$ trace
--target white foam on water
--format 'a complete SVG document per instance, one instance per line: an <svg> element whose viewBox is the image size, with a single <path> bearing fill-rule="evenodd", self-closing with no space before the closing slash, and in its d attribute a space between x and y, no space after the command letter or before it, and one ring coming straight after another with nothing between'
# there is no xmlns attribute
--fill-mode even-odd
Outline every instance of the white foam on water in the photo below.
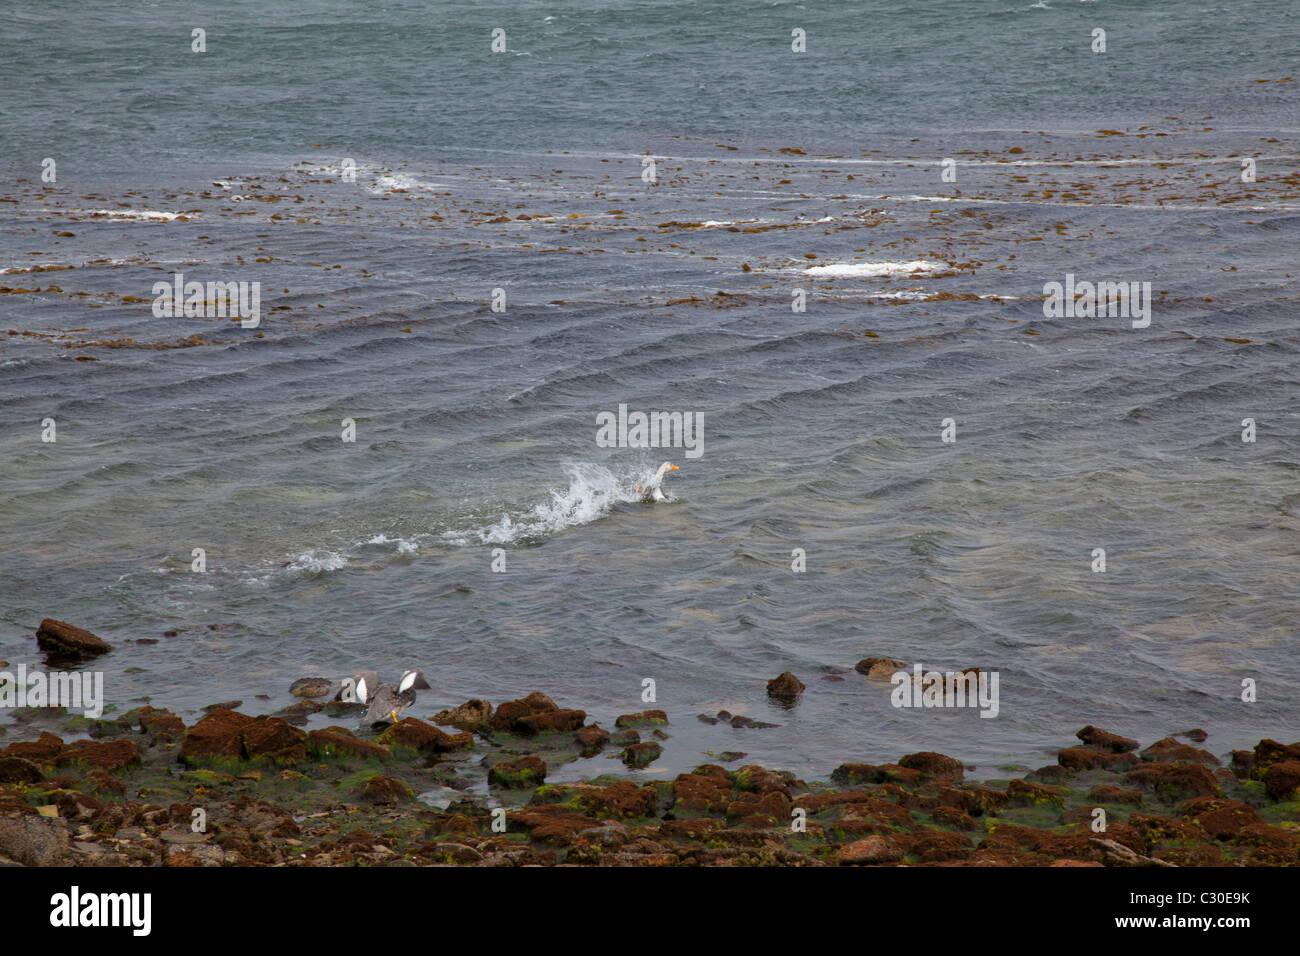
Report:
<svg viewBox="0 0 1300 956"><path fill-rule="evenodd" d="M412 554L418 552L419 546L415 542L400 537L390 538L381 532L364 543L370 546L393 546L397 554Z"/></svg>
<svg viewBox="0 0 1300 956"><path fill-rule="evenodd" d="M581 526L597 520L609 513L615 504L639 502L641 497L636 487L647 484L657 469L657 465L621 478L604 466L585 463L564 465L568 481L567 489L548 489L549 499L521 513L514 514L506 513L496 522L482 527L443 532L443 543L459 546L471 544L508 544L516 541L549 537L569 528Z"/></svg>
<svg viewBox="0 0 1300 956"><path fill-rule="evenodd" d="M147 210L122 209L124 210L73 210L82 214L98 217L106 217L120 219L148 221L170 221L180 219L189 219L193 214Z"/></svg>
<svg viewBox="0 0 1300 956"><path fill-rule="evenodd" d="M348 564L347 558L337 552L311 549L300 554L286 566L289 571L306 571L314 573L334 571L342 568Z"/></svg>
<svg viewBox="0 0 1300 956"><path fill-rule="evenodd" d="M926 273L948 268L947 263L916 260L908 262L874 262L830 264L810 267L805 270L805 274L811 276L842 277L875 277L902 274Z"/></svg>

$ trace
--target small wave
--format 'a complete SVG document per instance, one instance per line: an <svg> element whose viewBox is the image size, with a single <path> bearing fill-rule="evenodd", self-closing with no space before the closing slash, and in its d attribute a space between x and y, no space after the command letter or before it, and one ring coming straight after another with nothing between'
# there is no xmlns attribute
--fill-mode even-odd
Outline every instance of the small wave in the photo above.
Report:
<svg viewBox="0 0 1300 956"><path fill-rule="evenodd" d="M419 548L418 544L400 537L396 538L390 538L381 533L366 541L364 545L381 547L386 546L393 546L397 554L412 554L417 552Z"/></svg>
<svg viewBox="0 0 1300 956"><path fill-rule="evenodd" d="M119 210L75 210L75 212L94 217L147 221L160 221L187 220L191 218L193 214L147 210L123 209Z"/></svg>
<svg viewBox="0 0 1300 956"><path fill-rule="evenodd" d="M549 489L550 499L514 516L508 513L492 524L477 528L443 532L443 543L460 546L475 544L506 544L537 540L554 535L566 529L590 523L608 514L616 503L636 503L641 499L636 487L645 485L653 476L657 466L647 468L621 478L607 468L593 464L571 464L563 466L569 481L566 489Z"/></svg>
<svg viewBox="0 0 1300 956"><path fill-rule="evenodd" d="M337 552L312 549L300 554L285 566L289 571L307 571L313 573L327 572L338 570L347 565L347 558Z"/></svg>
<svg viewBox="0 0 1300 956"><path fill-rule="evenodd" d="M947 263L917 260L908 262L874 262L830 264L810 267L804 271L808 276L845 277L875 277L902 274L926 273L948 268Z"/></svg>

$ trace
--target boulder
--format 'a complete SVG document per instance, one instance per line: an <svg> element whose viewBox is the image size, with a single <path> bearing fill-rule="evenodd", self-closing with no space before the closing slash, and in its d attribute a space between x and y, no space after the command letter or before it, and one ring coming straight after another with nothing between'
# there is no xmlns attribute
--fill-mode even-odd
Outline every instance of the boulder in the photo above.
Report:
<svg viewBox="0 0 1300 956"><path fill-rule="evenodd" d="M1158 761L1170 763L1189 762L1217 766L1220 761L1209 751L1179 742L1173 737L1166 737L1157 741L1141 752L1141 759L1148 761Z"/></svg>
<svg viewBox="0 0 1300 956"><path fill-rule="evenodd" d="M66 746L55 759L55 763L60 766L72 763L79 763L108 772L112 772L142 763L139 748L135 742L130 740L101 741L81 740Z"/></svg>
<svg viewBox="0 0 1300 956"><path fill-rule="evenodd" d="M575 740L583 757L590 757L600 752L610 740L610 734L594 723L579 730L575 736Z"/></svg>
<svg viewBox="0 0 1300 956"><path fill-rule="evenodd" d="M1091 725L1087 725L1076 733L1076 737L1088 745L1099 749L1117 753L1132 751L1137 749L1139 745L1137 740L1114 734Z"/></svg>
<svg viewBox="0 0 1300 956"><path fill-rule="evenodd" d="M489 784L505 788L522 789L534 787L544 782L548 767L540 757L529 755L513 760L496 762L489 770L488 778Z"/></svg>
<svg viewBox="0 0 1300 956"><path fill-rule="evenodd" d="M11 744L0 752L5 756L22 758L36 762L45 763L51 762L63 749L64 743L62 739L55 735L46 731L42 731L37 741L17 742Z"/></svg>
<svg viewBox="0 0 1300 956"><path fill-rule="evenodd" d="M243 745L243 756L250 758L262 756L280 761L293 762L305 760L307 734L281 718L268 716L259 716L243 726L241 733Z"/></svg>
<svg viewBox="0 0 1300 956"><path fill-rule="evenodd" d="M855 666L856 671L872 679L890 680L895 672L908 669L906 662L894 659L873 657L868 657L859 661Z"/></svg>
<svg viewBox="0 0 1300 956"><path fill-rule="evenodd" d="M934 752L920 752L903 756L898 762L899 766L920 772L928 778L944 781L960 780L964 775L964 766L958 759Z"/></svg>
<svg viewBox="0 0 1300 956"><path fill-rule="evenodd" d="M633 727L644 724L667 724L667 716L663 710L648 710L638 713L621 715L616 718L615 724L617 728Z"/></svg>
<svg viewBox="0 0 1300 956"><path fill-rule="evenodd" d="M1129 771L1124 778L1125 782L1153 790L1160 796L1166 799L1200 796L1221 796L1220 788L1211 771L1199 764L1172 764L1154 761Z"/></svg>
<svg viewBox="0 0 1300 956"><path fill-rule="evenodd" d="M41 623L36 632L37 643L40 648L55 657L65 659L79 659L100 655L111 650L111 646L91 632L57 620L46 618Z"/></svg>
<svg viewBox="0 0 1300 956"><path fill-rule="evenodd" d="M321 730L315 730L308 733L306 747L308 753L314 757L343 756L367 759L386 760L392 755L386 746L360 739L344 728L335 725Z"/></svg>
<svg viewBox="0 0 1300 956"><path fill-rule="evenodd" d="M904 851L893 837L877 835L863 838L844 845L836 849L830 859L841 865L874 865L891 863L901 861L904 857Z"/></svg>
<svg viewBox="0 0 1300 956"><path fill-rule="evenodd" d="M242 729L254 719L237 712L219 709L209 712L186 731L181 743L179 759L187 764L197 761L218 758L239 759L243 752Z"/></svg>
<svg viewBox="0 0 1300 956"><path fill-rule="evenodd" d="M662 754L662 747L653 741L629 745L622 753L621 758L624 764L630 768L642 768L648 766Z"/></svg>
<svg viewBox="0 0 1300 956"><path fill-rule="evenodd" d="M774 679L767 681L767 695L780 701L793 702L806 687L794 674L787 670Z"/></svg>
<svg viewBox="0 0 1300 956"><path fill-rule="evenodd" d="M1265 772L1263 778L1265 790L1269 797L1278 801L1300 799L1296 789L1300 787L1300 761L1294 760L1287 760L1271 764Z"/></svg>
<svg viewBox="0 0 1300 956"><path fill-rule="evenodd" d="M473 745L473 735L466 732L450 735L435 727L417 719L408 717L389 727L380 735L379 740L382 744L404 746L428 753L443 753L468 748Z"/></svg>
<svg viewBox="0 0 1300 956"><path fill-rule="evenodd" d="M483 724L490 722L493 714L492 705L487 700L477 699L471 699L453 709L439 711L433 718L436 723L453 726L462 731L476 732Z"/></svg>
<svg viewBox="0 0 1300 956"><path fill-rule="evenodd" d="M69 834L63 821L32 815L24 815L16 817L0 817L0 855L26 866L58 866L66 863L69 849Z"/></svg>
<svg viewBox="0 0 1300 956"><path fill-rule="evenodd" d="M6 756L0 756L0 784L9 783L20 783L27 784L39 782L44 776L39 767L31 761L22 757Z"/></svg>
<svg viewBox="0 0 1300 956"><path fill-rule="evenodd" d="M1073 771L1084 771L1094 769L1125 769L1139 763L1138 757L1131 752L1119 752L1102 751L1086 747L1071 747L1061 749L1058 753L1058 765Z"/></svg>

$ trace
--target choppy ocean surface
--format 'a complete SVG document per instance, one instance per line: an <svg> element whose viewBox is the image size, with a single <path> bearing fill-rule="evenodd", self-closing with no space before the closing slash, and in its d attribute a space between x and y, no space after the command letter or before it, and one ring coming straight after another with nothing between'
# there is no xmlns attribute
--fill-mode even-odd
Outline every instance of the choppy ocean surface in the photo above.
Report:
<svg viewBox="0 0 1300 956"><path fill-rule="evenodd" d="M33 629L47 615L92 629L117 649L94 663L119 711L143 699L181 711L236 698L252 713L281 708L294 678L423 665L431 683L412 713L539 690L602 721L642 708L642 680L652 678L672 736L650 774L676 774L725 749L814 776L847 759L882 762L919 748L944 751L981 767L1042 764L1086 722L1144 739L1201 726L1218 753L1300 729L1297 579L1300 302L1300 12L1291 2L723 2L354 4L322 0L285 6L167 3L112 10L56 1L9 11L0 51L0 661L37 664ZM888 687L851 670L866 655L999 672L1000 713L894 709ZM181 272L191 280L260 282L260 328L219 317L155 317L152 286ZM596 416L620 406L702 415L704 454L598 446ZM1044 283L1088 280L1152 283L1150 327L1119 317L1044 317ZM788 668L809 685L792 710L767 701L763 682ZM640 504L623 490L672 459L666 503ZM694 720L723 707L779 725L744 731ZM1258 681L1258 702L1240 700L1244 678Z"/></svg>

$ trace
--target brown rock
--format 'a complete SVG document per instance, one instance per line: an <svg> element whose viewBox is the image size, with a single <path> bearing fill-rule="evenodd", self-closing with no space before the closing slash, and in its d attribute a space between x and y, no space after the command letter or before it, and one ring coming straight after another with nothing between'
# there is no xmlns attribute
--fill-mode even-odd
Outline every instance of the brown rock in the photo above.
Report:
<svg viewBox="0 0 1300 956"><path fill-rule="evenodd" d="M1206 767L1198 764L1172 764L1156 762L1130 770L1124 777L1125 782L1153 790L1166 799L1196 796L1221 796L1220 788L1213 775Z"/></svg>
<svg viewBox="0 0 1300 956"><path fill-rule="evenodd" d="M639 787L630 781L621 781L607 787L582 787L577 796L579 803L590 812L617 818L632 818L654 814L658 800L657 791L653 783Z"/></svg>
<svg viewBox="0 0 1300 956"><path fill-rule="evenodd" d="M1196 820L1212 838L1222 840L1234 837L1248 824L1264 823L1254 809L1248 805L1237 801L1207 797L1198 797L1185 801L1178 810L1184 818Z"/></svg>
<svg viewBox="0 0 1300 956"><path fill-rule="evenodd" d="M586 713L580 710L564 709L557 709L534 713L520 718L515 722L514 731L525 736L531 736L541 733L566 732L581 729L586 719Z"/></svg>
<svg viewBox="0 0 1300 956"><path fill-rule="evenodd" d="M643 724L664 724L668 723L666 713L662 710L648 710L638 713L621 715L616 718L616 727L620 728L631 727Z"/></svg>
<svg viewBox="0 0 1300 956"><path fill-rule="evenodd" d="M179 759L188 764L196 761L224 757L238 760L243 753L242 729L254 719L234 711L216 710L207 714L186 731L181 743Z"/></svg>
<svg viewBox="0 0 1300 956"><path fill-rule="evenodd" d="M530 830L533 840L552 843L562 846L568 846L579 833L592 827L593 823L591 819L560 806L547 805L515 811L509 815L511 822Z"/></svg>
<svg viewBox="0 0 1300 956"><path fill-rule="evenodd" d="M1097 803L1114 803L1138 805L1142 803L1143 798L1141 792L1129 790L1111 785L1099 785L1092 788L1088 795L1089 799Z"/></svg>
<svg viewBox="0 0 1300 956"><path fill-rule="evenodd" d="M918 771L931 779L946 781L961 780L964 775L964 768L960 760L934 752L920 752L903 756L898 762L901 767Z"/></svg>
<svg viewBox="0 0 1300 956"><path fill-rule="evenodd" d="M332 726L322 730L316 730L309 732L306 746L309 753L315 756L347 756L383 760L388 759L391 754L387 747L357 738L349 731L342 727Z"/></svg>
<svg viewBox="0 0 1300 956"><path fill-rule="evenodd" d="M1148 761L1158 761L1170 763L1189 762L1217 766L1220 762L1213 754L1203 749L1180 743L1173 737L1166 737L1154 743L1141 752L1142 759Z"/></svg>
<svg viewBox="0 0 1300 956"><path fill-rule="evenodd" d="M1058 764L1072 771L1081 771L1099 768L1104 769L1114 769L1127 768L1139 763L1138 757L1130 752L1117 753L1097 750L1085 747L1072 747L1061 749L1058 753Z"/></svg>
<svg viewBox="0 0 1300 956"><path fill-rule="evenodd" d="M512 760L498 762L489 769L489 783L506 788L527 788L537 786L544 781L547 771L547 766L541 758L531 755Z"/></svg>
<svg viewBox="0 0 1300 956"><path fill-rule="evenodd" d="M429 753L443 753L471 747L473 743L473 735L467 732L450 735L435 727L417 719L408 717L389 727L380 735L379 740L382 744L403 746Z"/></svg>
<svg viewBox="0 0 1300 956"><path fill-rule="evenodd" d="M181 739L187 729L182 719L166 709L156 709L151 706L144 706L132 712L128 717L133 717L142 732L150 735L150 743L154 744Z"/></svg>
<svg viewBox="0 0 1300 956"><path fill-rule="evenodd" d="M793 701L805 689L805 685L788 670L775 678L767 682L767 693L769 697L788 702Z"/></svg>
<svg viewBox="0 0 1300 956"><path fill-rule="evenodd" d="M1031 783L1020 780L1011 780L1008 786L1007 793L1009 803L1014 806L1031 806L1045 804L1053 804L1057 806L1064 806L1064 792L1058 788Z"/></svg>
<svg viewBox="0 0 1300 956"><path fill-rule="evenodd" d="M629 745L622 753L621 758L624 764L631 768L640 768L648 766L662 754L662 747L656 742L645 742Z"/></svg>
<svg viewBox="0 0 1300 956"><path fill-rule="evenodd" d="M579 730L575 736L575 740L583 757L590 757L600 752L608 742L611 735L594 723Z"/></svg>
<svg viewBox="0 0 1300 956"><path fill-rule="evenodd" d="M895 782L904 786L915 786L924 782L927 778L923 772L896 764L875 765L865 764L843 764L832 771L831 780L842 785L849 785L857 783L874 783Z"/></svg>
<svg viewBox="0 0 1300 956"><path fill-rule="evenodd" d="M908 667L905 662L895 659L872 657L868 657L859 661L855 666L856 671L873 679L880 679L889 680L896 671L904 670Z"/></svg>
<svg viewBox="0 0 1300 956"><path fill-rule="evenodd" d="M414 795L410 787L403 783L390 777L382 775L378 775L368 778L361 788L362 797L369 802L381 805L392 805L413 799Z"/></svg>
<svg viewBox="0 0 1300 956"><path fill-rule="evenodd" d="M243 756L250 758L262 756L285 762L294 762L306 759L306 733L294 727L281 718L266 716L259 716L243 726L241 733L243 745Z"/></svg>
<svg viewBox="0 0 1300 956"><path fill-rule="evenodd" d="M888 836L869 836L844 845L836 849L830 859L841 865L876 865L897 862L903 859L905 853L893 838Z"/></svg>
<svg viewBox="0 0 1300 956"><path fill-rule="evenodd" d="M440 724L453 726L462 731L475 732L492 719L492 705L487 700L477 699L471 699L454 708L438 712L434 717L434 721Z"/></svg>
<svg viewBox="0 0 1300 956"><path fill-rule="evenodd" d="M64 748L55 760L56 765L65 765L71 763L81 763L109 772L117 771L126 767L141 764L141 754L135 742L129 740L101 741L83 740L74 742Z"/></svg>
<svg viewBox="0 0 1300 956"><path fill-rule="evenodd" d="M1088 725L1077 732L1076 737L1088 745L1112 752L1118 753L1136 750L1139 745L1137 740L1120 736L1090 725Z"/></svg>
<svg viewBox="0 0 1300 956"><path fill-rule="evenodd" d="M36 632L37 645L43 650L56 657L68 659L78 659L102 654L112 650L111 646L89 631L47 617L41 623Z"/></svg>
<svg viewBox="0 0 1300 956"><path fill-rule="evenodd" d="M1300 760L1300 743L1284 745L1270 739L1264 739L1259 742L1254 749L1253 775L1258 779L1262 779L1263 774L1272 764L1283 761L1293 761Z"/></svg>
<svg viewBox="0 0 1300 956"><path fill-rule="evenodd" d="M0 760L0 783L36 783L43 779L43 774L38 766L31 761L21 757L3 756Z"/></svg>
<svg viewBox="0 0 1300 956"><path fill-rule="evenodd" d="M732 786L729 778L693 773L680 775L673 781L673 809L675 814L681 816L683 812L694 813L723 812L730 801Z"/></svg>
<svg viewBox="0 0 1300 956"><path fill-rule="evenodd" d="M19 742L12 743L2 752L5 756L22 758L36 762L44 763L52 761L63 749L64 743L61 738L51 733L42 731L37 741Z"/></svg>
<svg viewBox="0 0 1300 956"><path fill-rule="evenodd" d="M1266 792L1270 798L1281 801L1298 799L1297 790L1300 785L1300 762L1294 759L1272 763L1264 773L1263 780Z"/></svg>

